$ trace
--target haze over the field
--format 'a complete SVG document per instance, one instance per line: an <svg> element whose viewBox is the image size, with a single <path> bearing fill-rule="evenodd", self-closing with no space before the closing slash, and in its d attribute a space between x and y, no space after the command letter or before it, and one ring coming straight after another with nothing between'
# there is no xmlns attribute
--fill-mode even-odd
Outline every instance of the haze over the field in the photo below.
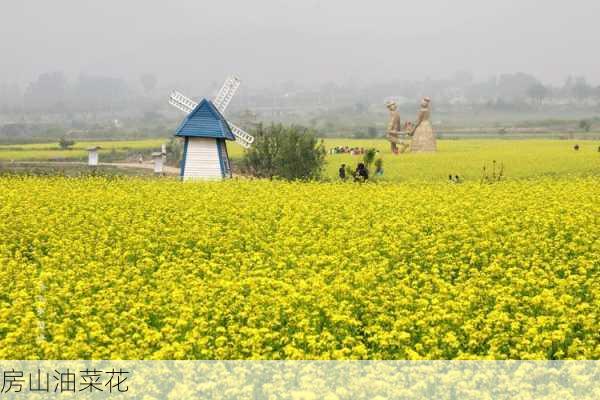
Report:
<svg viewBox="0 0 600 400"><path fill-rule="evenodd" d="M598 50L600 2L593 0L496 0L360 1L338 0L258 0L254 1L158 0L22 0L14 1L4 0L0 6L0 81L28 82L45 71L62 70L72 77L81 74L100 74L134 79L146 72L156 74L160 82L193 84L198 87L214 81L220 82L226 74L233 72L243 76L246 82L258 86L272 82L295 81L314 84L330 81L359 83L392 79L416 80L449 76L458 70L470 70L477 79L504 72L528 72L549 83L562 82L568 74L584 75L593 83L600 83L600 54Z"/></svg>

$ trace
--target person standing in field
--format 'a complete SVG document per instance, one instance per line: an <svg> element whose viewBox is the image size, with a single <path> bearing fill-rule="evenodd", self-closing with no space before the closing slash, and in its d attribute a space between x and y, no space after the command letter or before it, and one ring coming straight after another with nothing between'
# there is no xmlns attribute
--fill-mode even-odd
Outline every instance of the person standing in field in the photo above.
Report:
<svg viewBox="0 0 600 400"><path fill-rule="evenodd" d="M382 177L384 172L383 167L383 162L382 158L377 158L379 159L375 160L375 176L381 177L381 175Z"/></svg>
<svg viewBox="0 0 600 400"><path fill-rule="evenodd" d="M344 164L343 163L339 169L339 176L341 180L345 181L346 179L346 165Z"/></svg>
<svg viewBox="0 0 600 400"><path fill-rule="evenodd" d="M365 166L364 163L359 163L355 172L354 175L355 182L365 182L369 179L368 171Z"/></svg>

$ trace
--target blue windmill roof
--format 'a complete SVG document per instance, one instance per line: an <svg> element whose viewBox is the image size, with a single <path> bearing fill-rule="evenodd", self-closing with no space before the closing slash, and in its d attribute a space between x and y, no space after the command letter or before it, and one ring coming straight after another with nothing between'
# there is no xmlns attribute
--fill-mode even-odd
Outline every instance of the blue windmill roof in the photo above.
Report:
<svg viewBox="0 0 600 400"><path fill-rule="evenodd" d="M176 130L176 136L208 137L209 138L221 138L231 140L236 140L228 124L221 113L217 109L212 102L203 98L196 107L185 119Z"/></svg>

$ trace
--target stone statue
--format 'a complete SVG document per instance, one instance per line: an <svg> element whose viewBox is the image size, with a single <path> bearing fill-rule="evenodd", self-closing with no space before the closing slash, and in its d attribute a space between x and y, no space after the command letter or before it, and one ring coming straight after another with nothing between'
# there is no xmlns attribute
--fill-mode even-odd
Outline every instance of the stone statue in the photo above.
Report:
<svg viewBox="0 0 600 400"><path fill-rule="evenodd" d="M400 115L397 109L397 104L392 101L385 104L390 113L390 118L387 130L387 137L391 145L391 149L392 153L397 154L400 152L404 152L408 146L408 145L401 141L400 137L403 133L401 130L401 122ZM401 150L398 149L398 143L401 147Z"/></svg>
<svg viewBox="0 0 600 400"><path fill-rule="evenodd" d="M412 136L411 145L411 152L434 152L437 150L436 139L430 119L431 110L430 107L431 99L428 97L424 97L421 103L421 106L415 126L410 134Z"/></svg>

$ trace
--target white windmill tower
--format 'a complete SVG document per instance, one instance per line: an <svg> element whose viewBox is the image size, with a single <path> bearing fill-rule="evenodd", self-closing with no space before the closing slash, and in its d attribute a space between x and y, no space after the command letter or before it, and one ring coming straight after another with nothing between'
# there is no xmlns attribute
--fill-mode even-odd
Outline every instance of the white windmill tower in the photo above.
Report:
<svg viewBox="0 0 600 400"><path fill-rule="evenodd" d="M232 99L235 93L238 89L241 83L240 79L235 76L228 77L215 98L212 102L221 114L224 115L226 110ZM169 100L170 104L189 115L199 104L179 92L174 90L171 94ZM229 121L226 121L235 137L236 142L245 148L249 148L254 141L254 137Z"/></svg>

